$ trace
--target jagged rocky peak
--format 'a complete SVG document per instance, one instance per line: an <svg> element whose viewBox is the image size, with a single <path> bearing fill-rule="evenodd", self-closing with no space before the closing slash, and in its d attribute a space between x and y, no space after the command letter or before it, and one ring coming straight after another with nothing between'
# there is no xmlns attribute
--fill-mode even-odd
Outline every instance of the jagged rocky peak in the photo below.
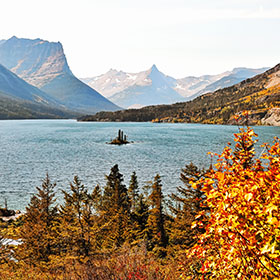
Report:
<svg viewBox="0 0 280 280"><path fill-rule="evenodd" d="M36 86L41 87L50 80L63 73L72 74L67 62L61 42L51 42L40 39L22 39L14 36L0 44L0 62L6 67L28 82Z"/></svg>
<svg viewBox="0 0 280 280"><path fill-rule="evenodd" d="M118 72L122 73L122 71L119 71L115 69L111 68L107 73L108 74L114 75L120 73Z"/></svg>
<svg viewBox="0 0 280 280"><path fill-rule="evenodd" d="M159 71L156 65L154 63L151 68L151 71Z"/></svg>
<svg viewBox="0 0 280 280"><path fill-rule="evenodd" d="M148 70L147 75L148 73L147 78L150 78L151 80L158 79L164 77L166 77L166 75L165 75L161 72L160 72L155 64L153 64L151 68Z"/></svg>

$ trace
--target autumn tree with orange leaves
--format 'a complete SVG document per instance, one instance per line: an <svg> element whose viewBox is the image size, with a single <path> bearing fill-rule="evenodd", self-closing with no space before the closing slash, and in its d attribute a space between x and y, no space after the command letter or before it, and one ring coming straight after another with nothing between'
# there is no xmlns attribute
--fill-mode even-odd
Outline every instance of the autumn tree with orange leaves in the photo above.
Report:
<svg viewBox="0 0 280 280"><path fill-rule="evenodd" d="M184 277L182 272L182 278L189 279L232 279L280 279L280 142L276 137L273 146L263 145L265 151L260 158L256 158L254 147L256 135L252 129L248 127L235 134L235 149L227 146L219 157L214 169L200 182L192 184L194 185L203 183L206 197L206 205L211 209L205 233L200 236L200 240L188 253L188 259L194 258L199 260L200 266L199 270L193 268L192 275ZM199 219L193 226L198 228L201 222ZM205 213L201 213L198 218Z"/></svg>

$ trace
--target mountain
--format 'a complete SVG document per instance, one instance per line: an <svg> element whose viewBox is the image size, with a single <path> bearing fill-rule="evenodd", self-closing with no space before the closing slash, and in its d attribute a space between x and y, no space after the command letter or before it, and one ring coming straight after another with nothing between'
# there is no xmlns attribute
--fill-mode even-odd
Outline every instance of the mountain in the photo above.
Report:
<svg viewBox="0 0 280 280"><path fill-rule="evenodd" d="M205 75L197 77L193 76L188 76L186 77L181 79L177 79L174 85L174 89L184 97L189 100L194 99L194 97L193 96L199 92L202 94L206 87L227 76L230 75L230 71L228 71L220 74L214 75Z"/></svg>
<svg viewBox="0 0 280 280"><path fill-rule="evenodd" d="M59 105L59 103L37 88L29 84L10 71L0 64L0 119L7 119L14 118L12 119L29 118L71 118L78 115L68 110Z"/></svg>
<svg viewBox="0 0 280 280"><path fill-rule="evenodd" d="M247 79L262 73L270 69L266 67L257 69L246 68L240 67L242 68L235 68L231 71L225 72L219 75L213 76L211 76L212 80L211 83L210 83L195 93L190 96L189 100L191 100L197 97L206 93L215 91L219 89L225 88L231 86L240 82Z"/></svg>
<svg viewBox="0 0 280 280"><path fill-rule="evenodd" d="M127 108L140 107L153 104L170 104L179 101L183 101L182 96L175 91L172 86L174 82L174 79L165 75L159 71L154 64L149 70L138 73L126 73L121 71L111 70L103 75L93 78L81 79L92 87L97 89L110 100L119 106Z"/></svg>
<svg viewBox="0 0 280 280"><path fill-rule="evenodd" d="M148 70L137 73L128 73L111 69L111 70L104 74L93 78L86 78L80 79L91 87L95 89L114 103L126 108L137 107L143 107L144 105L167 104L193 99L208 92L214 91L221 88L227 87L258 74L268 70L268 68L255 69L243 68L236 68L231 71L224 72L217 75L205 75L198 77L190 76L180 79L176 79L165 75L159 71L155 65Z"/></svg>
<svg viewBox="0 0 280 280"><path fill-rule="evenodd" d="M101 112L94 115L81 118L82 121L146 121L167 122L188 122L201 123L224 124L237 124L234 117L237 113L240 118L240 123L247 123L251 125L261 124L272 125L280 125L280 63L274 67L261 74L245 80L235 85L209 93L202 95L191 101L168 105L149 106L138 110L134 109L126 110L115 112ZM243 117L241 112L247 109L247 113Z"/></svg>
<svg viewBox="0 0 280 280"><path fill-rule="evenodd" d="M84 112L91 113L103 110L116 110L120 108L105 98L97 92L76 78L71 71L67 62L61 43L54 43L39 39L32 40L28 39L20 39L15 36L7 40L0 42L0 63L30 84L37 87L69 109Z"/></svg>
<svg viewBox="0 0 280 280"><path fill-rule="evenodd" d="M58 104L55 100L51 98L45 93L39 89L29 84L25 81L16 75L0 64L0 91L8 97L12 97L16 99L31 101L41 104L46 105L54 106L58 106Z"/></svg>

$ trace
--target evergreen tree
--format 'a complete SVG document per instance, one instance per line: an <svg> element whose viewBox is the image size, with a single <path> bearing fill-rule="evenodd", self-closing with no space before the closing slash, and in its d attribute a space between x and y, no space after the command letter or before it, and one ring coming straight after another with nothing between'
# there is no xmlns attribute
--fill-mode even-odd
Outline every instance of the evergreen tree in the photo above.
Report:
<svg viewBox="0 0 280 280"><path fill-rule="evenodd" d="M138 182L136 174L136 172L134 171L131 176L130 183L128 190L128 194L130 203L131 211L133 212L135 210L137 202L138 202L139 196L139 189Z"/></svg>
<svg viewBox="0 0 280 280"><path fill-rule="evenodd" d="M43 262L47 263L51 255L57 254L57 245L56 243L57 233L55 229L55 225L58 215L57 207L53 205L55 201L55 196L54 189L56 184L51 184L48 174L44 180L41 187L37 187L38 193L32 197L30 202L26 208L26 212L23 219L24 222L20 232L20 239L22 243L18 247L16 258L26 261L28 263L36 265Z"/></svg>
<svg viewBox="0 0 280 280"><path fill-rule="evenodd" d="M63 191L64 197L64 204L60 210L60 236L62 243L62 250L63 254L68 256L75 257L79 260L83 260L83 258L90 256L90 255L94 249L93 244L92 228L94 224L93 213L93 201L92 197L88 192L86 188L81 182L77 176L75 176L73 181L70 185L71 192Z"/></svg>
<svg viewBox="0 0 280 280"><path fill-rule="evenodd" d="M184 183L184 187L177 187L177 194L173 194L170 196L174 203L175 201L175 206L170 205L170 209L175 215L175 217L170 234L170 242L174 245L176 250L177 247L183 249L191 247L195 243L197 235L204 232L204 227L197 228L193 229L192 224L195 220L197 215L203 210L208 210L203 206L203 201L205 198L204 194L202 191L203 184L197 184L195 189L191 186L193 182L198 182L202 178L206 177L206 172L200 169L192 163L189 164L185 166L181 173L180 178L183 183Z"/></svg>
<svg viewBox="0 0 280 280"><path fill-rule="evenodd" d="M110 174L106 176L107 182L102 198L102 208L101 217L103 221L103 230L106 237L106 247L121 246L127 237L127 233L129 232L130 219L129 210L129 201L128 192L126 187L123 183L123 175L119 172L118 165L112 167Z"/></svg>
<svg viewBox="0 0 280 280"><path fill-rule="evenodd" d="M149 211L149 215L147 223L151 248L155 251L157 255L161 257L165 256L165 251L164 249L167 245L167 238L164 226L163 201L162 187L161 182L160 176L156 175L153 183L151 187L152 189L149 199L150 204L151 208Z"/></svg>
<svg viewBox="0 0 280 280"><path fill-rule="evenodd" d="M128 190L128 194L130 206L130 219L131 217L130 234L129 238L131 244L139 244L139 242L147 241L147 221L149 214L149 206L147 202L147 198L145 198L143 194L139 194L139 187L137 177L134 171L131 176L130 183Z"/></svg>
<svg viewBox="0 0 280 280"><path fill-rule="evenodd" d="M143 194L140 194L136 203L135 208L132 214L133 226L133 236L134 240L138 243L140 241L147 241L148 231L147 225L149 214L149 206Z"/></svg>

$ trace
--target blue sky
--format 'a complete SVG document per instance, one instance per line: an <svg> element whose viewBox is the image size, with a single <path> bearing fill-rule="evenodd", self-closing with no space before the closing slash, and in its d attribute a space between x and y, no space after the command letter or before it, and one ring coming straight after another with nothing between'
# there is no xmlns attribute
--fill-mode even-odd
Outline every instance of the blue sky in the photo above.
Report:
<svg viewBox="0 0 280 280"><path fill-rule="evenodd" d="M136 72L147 69L155 63L163 73L179 78L191 75L216 74L239 66L254 67L273 66L280 62L280 0L140 0L67 0L11 0L0 2L0 39L7 39L14 35L21 38L40 38L51 41L60 41L63 45L70 66L74 74L80 77L87 77L101 74L112 68L129 72Z"/></svg>

